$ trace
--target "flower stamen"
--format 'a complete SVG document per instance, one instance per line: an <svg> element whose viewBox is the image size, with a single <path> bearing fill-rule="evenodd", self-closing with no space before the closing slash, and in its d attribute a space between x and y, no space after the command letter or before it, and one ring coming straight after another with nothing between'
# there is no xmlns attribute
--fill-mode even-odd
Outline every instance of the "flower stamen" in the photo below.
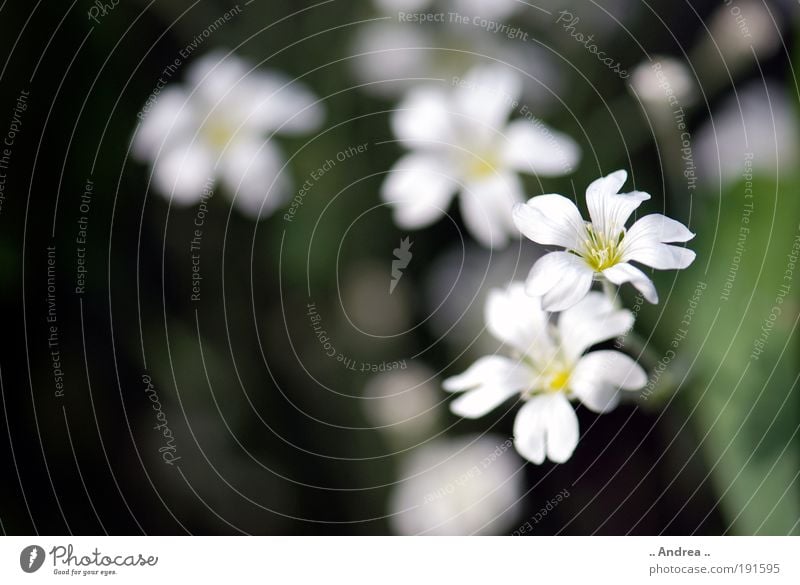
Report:
<svg viewBox="0 0 800 585"><path fill-rule="evenodd" d="M622 253L622 243L625 231L624 229L613 236L600 232L594 230L592 225L588 224L586 228L587 238L583 244L583 250L577 252L595 272L601 272L606 269L611 267L621 261Z"/></svg>

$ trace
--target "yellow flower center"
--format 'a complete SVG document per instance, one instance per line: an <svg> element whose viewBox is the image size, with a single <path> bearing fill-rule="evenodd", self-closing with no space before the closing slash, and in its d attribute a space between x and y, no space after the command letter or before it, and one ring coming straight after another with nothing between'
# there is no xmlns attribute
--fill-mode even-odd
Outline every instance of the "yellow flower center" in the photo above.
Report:
<svg viewBox="0 0 800 585"><path fill-rule="evenodd" d="M570 372L567 370L560 370L551 376L548 385L548 390L551 392L561 392L566 389L570 379Z"/></svg>
<svg viewBox="0 0 800 585"><path fill-rule="evenodd" d="M467 168L467 172L469 176L480 179L485 178L494 174L497 172L497 158L490 154L473 154L470 158Z"/></svg>
<svg viewBox="0 0 800 585"><path fill-rule="evenodd" d="M620 261L622 254L621 245L624 234L624 230L617 235L612 237L600 232L595 231L591 225L587 225L587 231L588 237L584 244L584 249L578 252L595 272L600 272L615 265Z"/></svg>
<svg viewBox="0 0 800 585"><path fill-rule="evenodd" d="M226 147L233 137L235 133L235 129L224 120L210 116L202 128L202 134L211 146L220 150Z"/></svg>

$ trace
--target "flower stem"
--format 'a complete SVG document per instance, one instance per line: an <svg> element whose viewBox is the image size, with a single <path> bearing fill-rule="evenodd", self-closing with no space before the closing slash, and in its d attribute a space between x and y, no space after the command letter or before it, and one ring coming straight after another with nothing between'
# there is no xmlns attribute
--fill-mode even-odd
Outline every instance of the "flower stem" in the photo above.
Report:
<svg viewBox="0 0 800 585"><path fill-rule="evenodd" d="M618 293L617 287L607 279L601 277L600 281L602 285L603 291L606 296L612 304L613 307L617 309L621 308L621 304Z"/></svg>

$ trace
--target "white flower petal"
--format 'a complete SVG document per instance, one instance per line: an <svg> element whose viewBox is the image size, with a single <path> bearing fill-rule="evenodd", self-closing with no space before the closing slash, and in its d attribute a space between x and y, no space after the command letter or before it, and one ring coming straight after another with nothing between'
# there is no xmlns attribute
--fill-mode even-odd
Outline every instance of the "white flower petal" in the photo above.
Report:
<svg viewBox="0 0 800 585"><path fill-rule="evenodd" d="M467 391L451 402L450 406L451 412L457 416L470 419L480 418L493 410L510 397L518 394L518 391L514 390L509 386L503 387L482 386L476 389Z"/></svg>
<svg viewBox="0 0 800 585"><path fill-rule="evenodd" d="M639 390L647 384L647 375L640 365L628 356L620 352L611 350L601 350L592 352L581 358L573 371L570 381L570 386L576 397L580 399L582 403L595 412L607 412L615 408L619 400L619 389L630 390Z"/></svg>
<svg viewBox="0 0 800 585"><path fill-rule="evenodd" d="M610 299L600 292L589 292L582 300L570 308L559 314L558 321L559 337L564 351L568 358L575 360L586 350L596 344L623 335L633 326L634 318L630 311L623 309L616 309Z"/></svg>
<svg viewBox="0 0 800 585"><path fill-rule="evenodd" d="M485 384L506 386L511 385L520 390L526 386L529 381L530 372L524 364L506 357L497 355L493 355L480 358L461 374L445 379L442 387L449 392L458 392L473 389Z"/></svg>
<svg viewBox="0 0 800 585"><path fill-rule="evenodd" d="M236 97L244 123L264 131L276 130L285 134L303 134L314 130L320 126L324 117L324 108L318 103L315 95L303 84L279 72L262 70L253 72L240 84L241 88Z"/></svg>
<svg viewBox="0 0 800 585"><path fill-rule="evenodd" d="M488 413L509 398L527 387L533 378L533 374L525 364L500 356L485 356L477 361L462 374L446 379L443 383L444 389L451 392L466 391L463 395L452 402L450 408L454 414L467 418L478 418Z"/></svg>
<svg viewBox="0 0 800 585"><path fill-rule="evenodd" d="M229 144L220 161L220 169L221 177L235 204L241 211L250 217L256 219L265 217L286 200L291 190L291 182L285 171L281 172L283 158L274 143L270 141L265 142L254 139L234 139Z"/></svg>
<svg viewBox="0 0 800 585"><path fill-rule="evenodd" d="M612 195L617 194L627 180L627 171L621 169L595 180L588 186L586 192L587 198L591 195L593 199L603 198Z"/></svg>
<svg viewBox="0 0 800 585"><path fill-rule="evenodd" d="M658 296L654 285L650 278L641 271L632 265L624 262L605 269L602 273L608 280L615 284L620 285L627 282L631 282L635 288L639 290L647 301L653 304L658 303Z"/></svg>
<svg viewBox="0 0 800 585"><path fill-rule="evenodd" d="M214 171L214 158L210 151L200 143L194 142L179 145L164 153L154 162L153 181L159 191L174 202L183 205L189 205L200 199L207 184L213 179Z"/></svg>
<svg viewBox="0 0 800 585"><path fill-rule="evenodd" d="M143 119L135 134L133 142L133 154L140 160L154 161L160 149L167 149L176 142L183 142L190 139L196 130L198 122L195 118L192 104L189 100L188 93L179 87L168 87L159 95L146 112L142 112Z"/></svg>
<svg viewBox="0 0 800 585"><path fill-rule="evenodd" d="M201 99L213 107L219 106L222 101L227 99L241 88L240 82L247 76L252 67L250 63L234 54L230 54L220 49L212 51L193 61L187 72L187 82L193 94L193 98Z"/></svg>
<svg viewBox="0 0 800 585"><path fill-rule="evenodd" d="M395 111L393 111L390 120L392 129L396 138L410 147L430 149L443 149L453 142L450 106L446 92L440 87L421 86L411 90Z"/></svg>
<svg viewBox="0 0 800 585"><path fill-rule="evenodd" d="M579 433L577 416L569 402L562 393L534 396L522 407L516 417L514 425L515 447L522 456L537 464L543 463L546 456L554 462L562 463L568 460L578 443Z"/></svg>
<svg viewBox="0 0 800 585"><path fill-rule="evenodd" d="M542 306L546 311L555 312L563 310L570 307L582 299L590 290L594 274L592 270L579 256L566 252L552 252L545 255L536 262L532 268L526 282L526 293L535 296L542 296Z"/></svg>
<svg viewBox="0 0 800 585"><path fill-rule="evenodd" d="M577 143L565 134L553 130L539 121L515 120L509 124L504 134L505 140L502 150L502 159L509 167L521 172L543 176L561 176L572 172L579 162L580 156L580 149Z"/></svg>
<svg viewBox="0 0 800 585"><path fill-rule="evenodd" d="M481 181L472 181L467 184L461 194L460 200L463 220L474 237L484 246L498 248L506 245L510 235L516 235L517 231L513 226L512 210L517 203L521 203L523 199L523 190L519 178L515 173L493 173Z"/></svg>
<svg viewBox="0 0 800 585"><path fill-rule="evenodd" d="M492 289L489 293L486 304L485 321L488 329L494 337L512 346L523 354L529 353L535 343L540 342L546 337L548 321L548 315L541 307L540 299L526 294L524 284L515 282L510 284L506 289Z"/></svg>
<svg viewBox="0 0 800 585"><path fill-rule="evenodd" d="M523 4L515 0L452 0L456 12L472 16L478 16L483 18L501 22L509 17L520 8Z"/></svg>
<svg viewBox="0 0 800 585"><path fill-rule="evenodd" d="M627 171L621 170L596 180L589 185L586 192L586 199L593 227L596 231L612 236L616 236L621 232L630 216L639 206L642 202L650 199L650 194L636 191L629 193L617 194L627 178Z"/></svg>
<svg viewBox="0 0 800 585"><path fill-rule="evenodd" d="M686 248L664 244L654 243L649 245L641 244L631 248L627 248L623 256L623 261L636 261L656 269L665 270L684 269L691 265L696 256L695 252Z"/></svg>
<svg viewBox="0 0 800 585"><path fill-rule="evenodd" d="M573 392L575 397L579 399L582 404L590 410L597 413L606 413L615 409L620 401L620 388L600 378L591 379L583 377L571 382Z"/></svg>
<svg viewBox="0 0 800 585"><path fill-rule="evenodd" d="M680 242L686 242L694 238L695 234L691 232L688 228L681 223L677 221L660 214L651 214L641 218L635 222L627 232L625 236L626 245L630 245L638 243L639 239L659 242L663 243Z"/></svg>
<svg viewBox="0 0 800 585"><path fill-rule="evenodd" d="M513 219L516 226L526 237L539 244L560 246L569 249L578 249L586 237L586 231L585 224L575 204L570 200L558 194L549 194L530 198L527 203L515 205L513 209Z"/></svg>
<svg viewBox="0 0 800 585"><path fill-rule="evenodd" d="M395 220L402 228L417 228L426 226L445 214L450 200L458 186L452 172L448 172L448 166L441 158L425 154L410 154L401 158L390 171L381 188L381 196L384 201L393 205Z"/></svg>
<svg viewBox="0 0 800 585"><path fill-rule="evenodd" d="M659 214L651 214L640 219L632 225L626 234L623 241L623 257L624 261L633 260L658 269L682 269L687 267L694 261L696 254L692 251L682 247L668 245L663 242L686 242L695 236L681 223Z"/></svg>
<svg viewBox="0 0 800 585"><path fill-rule="evenodd" d="M513 428L515 448L523 457L536 464L542 464L546 457L546 430L545 417L546 405L543 401L547 396L537 396L525 403L520 409L516 416Z"/></svg>
<svg viewBox="0 0 800 585"><path fill-rule="evenodd" d="M479 65L470 70L464 78L463 83L456 88L453 95L455 111L466 119L458 122L468 125L473 132L483 135L484 138L502 130L505 126L511 111L518 100L521 90L521 82L519 74L507 66L495 63L487 65Z"/></svg>

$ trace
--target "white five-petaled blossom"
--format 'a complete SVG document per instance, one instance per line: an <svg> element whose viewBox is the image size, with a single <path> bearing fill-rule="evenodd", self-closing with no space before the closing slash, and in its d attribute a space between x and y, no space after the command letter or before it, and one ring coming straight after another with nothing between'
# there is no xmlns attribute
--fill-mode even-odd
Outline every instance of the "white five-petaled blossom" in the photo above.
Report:
<svg viewBox="0 0 800 585"><path fill-rule="evenodd" d="M465 393L451 403L451 411L464 418L476 418L486 414L514 395L520 395L525 403L517 414L514 425L514 442L519 453L538 465L547 458L559 464L568 460L577 445L579 436L578 420L569 400L577 399L592 411L600 413L612 410L619 402L619 390L638 390L645 386L647 377L643 369L629 356L614 350L586 351L594 345L622 335L632 326L633 316L630 311L615 308L611 300L599 292L591 292L571 308L559 314L557 324L552 324L551 315L541 308L540 298L527 295L523 283L512 283L504 290L496 289L491 292L486 305L486 325L492 334L514 351L514 358L492 355L481 358L463 373L443 381L445 390Z"/></svg>
<svg viewBox="0 0 800 585"><path fill-rule="evenodd" d="M134 138L133 151L136 157L153 164L153 180L157 190L177 203L187 205L197 202L208 188L209 178L220 182L240 210L252 217L262 217L274 210L291 190L291 181L284 170L284 157L273 140L269 139L270 133L296 134L309 132L321 124L322 111L314 95L301 84L277 72L253 68L248 62L236 56L215 51L194 62L187 72L187 85L170 85L157 95L149 108L143 111L142 120Z"/></svg>
<svg viewBox="0 0 800 585"><path fill-rule="evenodd" d="M555 312L569 308L582 299L590 290L593 280L603 278L617 285L630 281L651 304L659 302L655 286L648 276L629 262L633 261L661 270L684 269L694 261L695 253L689 249L667 244L687 241L695 236L683 224L660 214L646 215L626 230L625 223L642 202L650 198L649 194L637 191L623 194L618 193L628 177L626 171L620 170L591 183L585 193L591 221L586 223L574 203L561 195L551 194L534 197L524 204L516 205L513 212L515 224L526 237L542 245L564 247L565 251L549 252L535 263L525 284L528 295L541 296L543 309Z"/></svg>
<svg viewBox="0 0 800 585"><path fill-rule="evenodd" d="M508 122L508 118L519 97L520 78L510 69L497 65L475 67L451 92L437 86L421 86L411 91L391 117L392 128L399 141L412 151L397 162L382 185L382 198L393 205L395 221L403 228L419 228L430 224L445 213L451 198L459 191L463 219L473 236L484 245L497 248L505 245L510 235L517 235L511 213L514 204L524 200L524 191L517 173L521 172L549 176L563 175L572 170L579 157L579 148L571 138L550 129L537 120L520 119Z"/></svg>

